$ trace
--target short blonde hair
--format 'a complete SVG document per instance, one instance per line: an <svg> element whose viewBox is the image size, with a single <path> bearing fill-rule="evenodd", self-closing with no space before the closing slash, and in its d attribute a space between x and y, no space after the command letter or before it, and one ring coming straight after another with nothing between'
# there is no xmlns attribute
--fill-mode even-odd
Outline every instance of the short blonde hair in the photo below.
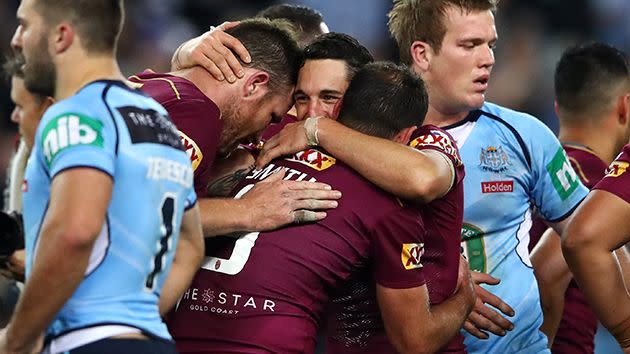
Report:
<svg viewBox="0 0 630 354"><path fill-rule="evenodd" d="M452 8L460 9L466 12L473 12L490 10L495 12L498 0L394 0L394 6L388 15L389 19L388 23L390 34L398 44L401 61L406 64L412 65L412 58L410 52L410 47L414 41L419 40L427 43L433 47L434 51L439 52L446 31L445 18L447 9Z"/></svg>

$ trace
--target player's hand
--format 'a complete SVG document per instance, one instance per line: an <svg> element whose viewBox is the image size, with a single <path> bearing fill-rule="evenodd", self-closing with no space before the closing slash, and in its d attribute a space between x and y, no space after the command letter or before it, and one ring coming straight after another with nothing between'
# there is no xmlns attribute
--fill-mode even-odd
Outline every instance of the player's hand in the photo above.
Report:
<svg viewBox="0 0 630 354"><path fill-rule="evenodd" d="M284 181L285 169L275 173L256 185L241 198L249 204L248 209L253 211L250 222L250 230L262 231L275 229L279 227L293 223L300 223L314 222L324 219L327 214L321 210L336 208L338 204L337 200L341 198L341 192L332 189L329 185L317 182L299 181Z"/></svg>
<svg viewBox="0 0 630 354"><path fill-rule="evenodd" d="M467 302L469 306L469 312L471 311L476 301L477 297L475 290L475 284L472 279L469 264L464 256L460 256L460 260L458 272L458 276L456 288L454 292L456 294L464 294Z"/></svg>
<svg viewBox="0 0 630 354"><path fill-rule="evenodd" d="M514 310L505 302L480 286L478 285L482 283L493 285L497 284L501 281L487 274L471 271L472 278L475 283L475 290L477 297L473 310L464 324L464 329L475 337L482 339L488 339L488 334L484 331L487 331L500 336L504 336L508 331L513 329L514 325L499 313L495 308L500 310L504 314L511 317L514 316ZM486 306L486 303L494 307Z"/></svg>
<svg viewBox="0 0 630 354"><path fill-rule="evenodd" d="M295 153L303 150L308 147L308 140L306 135L306 131L304 125L306 120L287 124L280 132L265 142L261 151L256 161L256 168L260 169L276 158L281 156Z"/></svg>
<svg viewBox="0 0 630 354"><path fill-rule="evenodd" d="M39 336L36 340L26 346L20 348L16 348L12 347L13 343L8 341L10 340L7 337L7 328L3 328L5 329L0 329L0 354L32 354L39 353L43 350L44 336L43 334Z"/></svg>
<svg viewBox="0 0 630 354"><path fill-rule="evenodd" d="M237 26L240 22L224 22L223 24L205 33L182 44L176 51L173 56L171 65L173 71L179 70L199 65L206 69L217 80L222 81L227 78L227 81L231 83L235 82L237 78L241 78L245 75L241 64L234 54L235 53L240 57L243 62L247 63L251 62L250 54L240 41L224 31Z"/></svg>
<svg viewBox="0 0 630 354"><path fill-rule="evenodd" d="M7 268L11 273L14 279L20 281L24 281L25 269L25 262L26 254L24 249L20 250L16 250L8 259L6 264Z"/></svg>

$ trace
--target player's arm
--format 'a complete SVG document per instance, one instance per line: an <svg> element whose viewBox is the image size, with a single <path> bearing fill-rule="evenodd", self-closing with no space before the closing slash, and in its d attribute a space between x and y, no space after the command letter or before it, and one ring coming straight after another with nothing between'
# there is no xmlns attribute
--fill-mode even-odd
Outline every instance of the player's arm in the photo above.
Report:
<svg viewBox="0 0 630 354"><path fill-rule="evenodd" d="M197 205L186 211L183 216L178 242L172 265L160 295L159 306L160 313L163 317L176 303L189 286L195 274L201 265L204 253L204 244L202 231L200 225L199 207Z"/></svg>
<svg viewBox="0 0 630 354"><path fill-rule="evenodd" d="M319 145L350 166L373 183L391 193L406 199L427 203L446 194L453 184L454 172L453 163L440 153L433 151L420 151L396 142L363 134L330 119L320 118L311 118L317 119L315 124L305 125L306 121L288 124L281 132L266 142L256 163L257 167L263 166L274 158L300 151L309 146L309 139L307 135L316 136ZM410 134L405 139L409 140Z"/></svg>
<svg viewBox="0 0 630 354"><path fill-rule="evenodd" d="M75 291L84 277L94 242L102 228L112 192L113 182L110 176L98 170L90 168L72 168L57 174L51 183L50 203L39 234L38 245L31 273L6 332L6 337L10 339L6 345L10 352L29 352L58 312Z"/></svg>
<svg viewBox="0 0 630 354"><path fill-rule="evenodd" d="M226 158L218 158L214 161L207 188L207 196L212 197L227 197L237 184L250 172L254 169L254 164L255 160L251 152L242 148L237 149Z"/></svg>
<svg viewBox="0 0 630 354"><path fill-rule="evenodd" d="M214 28L198 37L189 40L178 47L173 56L171 62L171 67L172 71L176 71L198 65L203 67L214 77L218 80L222 81L227 78L227 81L231 83L236 81L236 77L242 78L244 74L243 67L234 54L238 55L243 62L248 63L251 61L250 55L242 43L232 36L223 31L237 26L240 22L226 22L218 27Z"/></svg>
<svg viewBox="0 0 630 354"><path fill-rule="evenodd" d="M530 257L539 287L541 303L544 318L541 330L548 338L549 347L552 346L559 325L561 321L564 307L565 292L572 278L572 275L562 254L560 237L554 230L550 228L542 235L541 239L533 250Z"/></svg>
<svg viewBox="0 0 630 354"><path fill-rule="evenodd" d="M444 346L456 335L470 312L475 299L475 295L466 260L462 258L460 260L458 286L456 292L448 299L440 304L431 306L426 285L407 289L393 289L377 284L377 297L379 306L388 336L391 342L399 353L430 353L435 352Z"/></svg>
<svg viewBox="0 0 630 354"><path fill-rule="evenodd" d="M227 234L239 231L259 231L272 230L287 224L319 221L326 217L326 213L321 210L336 208L338 204L337 200L341 198L341 192L332 189L329 185L317 182L299 181L284 181L285 171L283 170L268 177L263 181L257 184L239 199L200 198L198 202L201 214L201 223L203 228L204 236L208 237Z"/></svg>
<svg viewBox="0 0 630 354"><path fill-rule="evenodd" d="M621 269L613 252L622 246L630 240L630 204L613 194L603 190L594 190L577 210L563 234L562 249L567 262L582 291L600 320L616 338L624 349L630 347L630 298L626 289Z"/></svg>

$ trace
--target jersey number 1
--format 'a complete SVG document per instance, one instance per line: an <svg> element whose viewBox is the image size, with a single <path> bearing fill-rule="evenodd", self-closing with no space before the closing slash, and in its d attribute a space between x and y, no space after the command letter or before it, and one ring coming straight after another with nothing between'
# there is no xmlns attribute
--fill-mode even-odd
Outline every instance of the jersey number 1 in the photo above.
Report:
<svg viewBox="0 0 630 354"><path fill-rule="evenodd" d="M167 194L164 199L160 211L161 222L160 227L160 232L162 236L159 241L159 248L157 253L153 259L152 266L152 270L147 278L145 285L147 289L153 289L156 277L164 268L165 257L164 257L169 248L170 237L172 236L175 217L175 195Z"/></svg>

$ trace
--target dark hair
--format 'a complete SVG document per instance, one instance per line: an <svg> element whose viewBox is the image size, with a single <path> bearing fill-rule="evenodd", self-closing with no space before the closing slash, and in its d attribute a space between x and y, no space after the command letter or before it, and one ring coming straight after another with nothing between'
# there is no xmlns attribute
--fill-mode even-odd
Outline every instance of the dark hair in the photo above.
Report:
<svg viewBox="0 0 630 354"><path fill-rule="evenodd" d="M117 46L118 40L124 20L124 9L123 0L36 0L35 4L35 8L43 18L47 25L55 25L62 21L66 20L76 27L76 31L81 38L85 50L89 52L100 53L115 53Z"/></svg>
<svg viewBox="0 0 630 354"><path fill-rule="evenodd" d="M322 14L318 11L309 7L301 5L280 4L269 7L259 12L256 17L266 18L271 20L278 19L284 19L291 23L295 29L300 47L304 47L314 40L319 35L323 34L321 24L324 22Z"/></svg>
<svg viewBox="0 0 630 354"><path fill-rule="evenodd" d="M440 51L443 39L446 33L446 11L450 8L460 9L466 13L490 10L494 11L499 0L394 0L394 4L392 9L388 14L389 19L388 24L390 33L398 45L401 62L411 66L412 60L410 49L413 42L419 40L428 43L437 54Z"/></svg>
<svg viewBox="0 0 630 354"><path fill-rule="evenodd" d="M608 106L617 96L621 87L626 91L630 90L630 73L628 61L624 53L612 46L601 43L588 43L569 48L564 52L556 66L554 82L556 98L559 108L573 116L584 116L584 113L597 113Z"/></svg>
<svg viewBox="0 0 630 354"><path fill-rule="evenodd" d="M355 73L365 65L374 61L374 60L368 49L359 43L355 38L343 33L329 32L318 37L304 49L304 60L319 60L326 59L343 60L346 64L348 75L348 80L351 80Z"/></svg>
<svg viewBox="0 0 630 354"><path fill-rule="evenodd" d="M241 42L249 52L251 57L251 63L247 64L241 62L242 66L256 68L265 71L270 75L269 84L270 89L283 93L295 86L302 59L302 53L294 38L294 34L290 29L290 25L285 21L256 18L242 21L239 25L226 31Z"/></svg>
<svg viewBox="0 0 630 354"><path fill-rule="evenodd" d="M424 83L421 78L406 67L387 62L375 62L364 66L353 78L345 94L338 121L343 124L365 134L391 139L401 130L408 127L422 125L428 109L428 97Z"/></svg>
<svg viewBox="0 0 630 354"><path fill-rule="evenodd" d="M16 54L6 57L5 61L2 66L4 74L8 80L11 80L13 76L24 79L24 73L22 67L24 63L23 56Z"/></svg>

